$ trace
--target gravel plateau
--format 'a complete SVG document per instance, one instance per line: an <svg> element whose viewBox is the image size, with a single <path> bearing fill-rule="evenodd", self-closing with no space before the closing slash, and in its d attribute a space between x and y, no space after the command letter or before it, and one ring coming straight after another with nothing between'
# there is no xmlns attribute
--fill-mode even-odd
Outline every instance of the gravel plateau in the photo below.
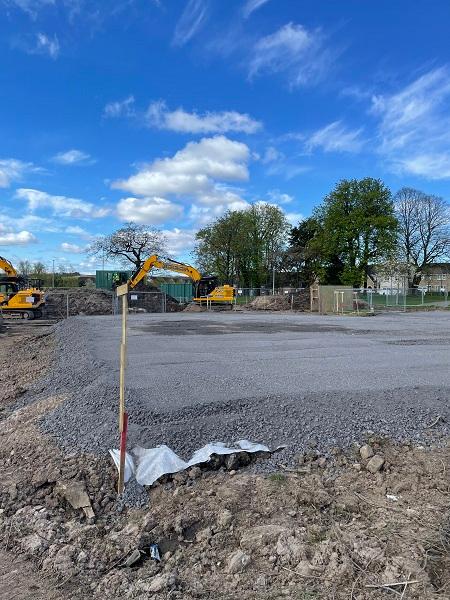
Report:
<svg viewBox="0 0 450 600"><path fill-rule="evenodd" d="M218 440L228 443L244 438L274 446L287 445L281 456L288 463L297 453L313 447L324 453L334 446L347 447L369 430L396 440L435 441L448 434L450 371L450 313L426 313L383 315L371 318L325 317L297 314L216 313L209 314L131 315L129 321L127 384L129 421L129 443L152 447L165 442L186 459L196 449L209 441ZM67 395L67 400L43 419L43 428L66 451L76 450L104 454L108 448L117 447L118 364L121 320L117 317L75 317L59 324L56 330L57 358L41 391Z"/></svg>

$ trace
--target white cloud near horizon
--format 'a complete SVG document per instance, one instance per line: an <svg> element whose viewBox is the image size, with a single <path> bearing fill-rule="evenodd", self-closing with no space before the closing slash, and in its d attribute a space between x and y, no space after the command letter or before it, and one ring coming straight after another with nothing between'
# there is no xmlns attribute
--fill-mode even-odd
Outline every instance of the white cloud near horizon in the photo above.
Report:
<svg viewBox="0 0 450 600"><path fill-rule="evenodd" d="M86 252L87 251L87 247L82 247L76 244L74 244L66 242L62 242L60 245L60 250L66 253L78 254L82 254Z"/></svg>
<svg viewBox="0 0 450 600"><path fill-rule="evenodd" d="M79 199L62 196L51 195L45 192L33 189L21 188L15 192L15 198L27 201L29 211L33 212L40 209L50 209L55 216L77 219L91 219L104 217L110 213L110 209L97 206L92 203Z"/></svg>
<svg viewBox="0 0 450 600"><path fill-rule="evenodd" d="M363 128L353 129L349 129L344 125L342 121L338 120L331 123L313 133L306 141L305 145L306 150L310 152L318 148L326 152L346 152L355 153L360 151L363 147L365 143L361 136Z"/></svg>
<svg viewBox="0 0 450 600"><path fill-rule="evenodd" d="M262 123L253 119L247 114L234 111L207 111L201 115L195 111L189 113L180 107L170 112L164 101L157 101L150 104L146 113L146 121L148 125L158 128L183 133L203 134L214 133L241 132L251 134L259 131L262 127Z"/></svg>
<svg viewBox="0 0 450 600"><path fill-rule="evenodd" d="M2 223L0 223L0 246L24 246L33 243L37 243L37 238L30 232L26 230L18 231L14 231Z"/></svg>
<svg viewBox="0 0 450 600"><path fill-rule="evenodd" d="M208 0L188 0L183 12L176 25L172 41L173 45L181 47L194 37L206 22L208 13Z"/></svg>
<svg viewBox="0 0 450 600"><path fill-rule="evenodd" d="M407 174L434 180L450 178L450 71L446 65L429 71L396 93L376 96L372 98L372 112L379 120L378 126L379 152L393 172Z"/></svg>
<svg viewBox="0 0 450 600"><path fill-rule="evenodd" d="M265 73L285 73L288 78L290 87L304 86L316 83L324 77L330 62L330 56L324 46L324 37L320 29L308 30L303 25L290 22L273 33L259 39L255 44L252 49L248 66L248 73L250 80Z"/></svg>
<svg viewBox="0 0 450 600"><path fill-rule="evenodd" d="M93 164L93 160L89 154L76 149L72 149L67 151L58 153L52 157L53 162L64 165L80 165Z"/></svg>

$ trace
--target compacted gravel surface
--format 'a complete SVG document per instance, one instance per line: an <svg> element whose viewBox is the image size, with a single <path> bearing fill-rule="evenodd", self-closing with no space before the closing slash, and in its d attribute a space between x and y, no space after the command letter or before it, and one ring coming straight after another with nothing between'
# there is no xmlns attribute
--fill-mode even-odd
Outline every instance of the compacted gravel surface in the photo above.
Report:
<svg viewBox="0 0 450 600"><path fill-rule="evenodd" d="M288 445L282 456L287 462L295 453L314 446L324 452L334 446L345 446L361 439L365 432L371 431L397 439L409 439L427 443L448 433L450 373L450 312L396 313L368 318L234 312L130 315L128 325L127 407L130 421L130 445L149 447L165 443L186 458L198 447L209 441L220 440L229 443L244 438L274 446ZM67 450L76 449L104 453L107 448L117 447L117 424L120 317L75 317L57 325L57 357L52 372L41 387L67 396L67 400L44 420L42 426Z"/></svg>

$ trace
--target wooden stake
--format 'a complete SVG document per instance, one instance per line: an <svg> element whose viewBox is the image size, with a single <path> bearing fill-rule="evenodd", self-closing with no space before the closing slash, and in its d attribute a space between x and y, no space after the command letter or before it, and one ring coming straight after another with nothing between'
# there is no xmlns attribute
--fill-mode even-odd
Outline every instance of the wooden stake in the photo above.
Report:
<svg viewBox="0 0 450 600"><path fill-rule="evenodd" d="M122 335L120 351L120 379L119 402L119 421L120 443L119 480L118 478L118 495L122 494L124 489L124 477L126 450L126 441L128 422L127 412L125 412L125 380L126 368L127 346L127 326L128 304L128 287L126 284L117 288L117 295L122 297Z"/></svg>

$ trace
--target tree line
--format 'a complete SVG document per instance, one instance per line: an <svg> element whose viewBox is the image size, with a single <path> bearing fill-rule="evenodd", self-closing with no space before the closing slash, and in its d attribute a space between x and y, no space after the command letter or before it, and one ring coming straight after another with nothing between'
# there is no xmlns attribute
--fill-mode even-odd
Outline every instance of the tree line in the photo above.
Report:
<svg viewBox="0 0 450 600"><path fill-rule="evenodd" d="M244 287L258 287L271 284L274 269L278 285L308 286L317 278L323 284L350 285L357 287L365 286L370 269L374 268L381 274L389 271L405 275L409 287L418 286L422 271L437 261L447 259L450 251L450 209L444 199L410 188L403 188L394 195L382 181L374 178L341 180L313 211L312 215L293 227L289 225L281 209L269 204L260 203L240 211L230 211L197 233L196 261L203 270L217 274L222 280Z"/></svg>
<svg viewBox="0 0 450 600"><path fill-rule="evenodd" d="M389 276L405 275L409 287L418 286L423 271L433 263L447 259L450 251L450 225L449 207L445 199L410 188L402 188L394 196L382 180L371 178L341 180L313 211L311 216L291 227L280 207L260 201L243 210L231 210L197 232L194 261L202 273L218 276L222 282L245 287L271 286L275 274L277 286L307 286L317 279L324 284L365 286L370 269L375 268L377 273ZM104 257L138 271L149 254L166 254L167 241L160 230L129 222L115 232L99 238L91 245L90 254Z"/></svg>

